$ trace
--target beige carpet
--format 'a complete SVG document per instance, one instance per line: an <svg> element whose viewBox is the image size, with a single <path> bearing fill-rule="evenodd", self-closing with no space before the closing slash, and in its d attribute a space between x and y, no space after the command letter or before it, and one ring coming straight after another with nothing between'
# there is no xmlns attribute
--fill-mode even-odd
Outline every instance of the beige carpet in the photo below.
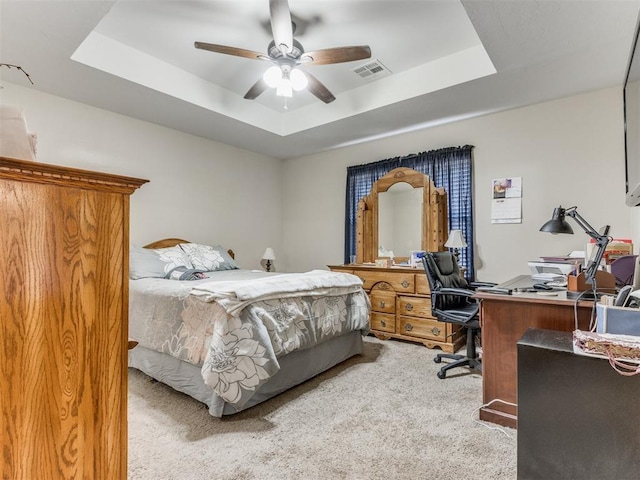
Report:
<svg viewBox="0 0 640 480"><path fill-rule="evenodd" d="M516 430L492 430L475 421L482 401L481 376L460 370L445 381L436 377L438 365L433 362L434 351L418 345L397 341L381 341L367 336L364 355L355 357L327 372L271 400L237 415L219 419L211 417L204 405L157 382L136 370L129 369L129 478L137 480L257 479L439 479L516 479Z"/></svg>

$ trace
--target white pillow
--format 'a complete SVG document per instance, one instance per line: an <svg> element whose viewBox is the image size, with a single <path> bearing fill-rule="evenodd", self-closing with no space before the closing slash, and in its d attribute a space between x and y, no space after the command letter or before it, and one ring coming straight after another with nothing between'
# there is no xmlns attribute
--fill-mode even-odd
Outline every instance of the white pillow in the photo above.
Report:
<svg viewBox="0 0 640 480"><path fill-rule="evenodd" d="M178 245L171 247L159 249L149 249L133 246L130 247L130 278L134 279L145 278L164 278L166 274L177 267L187 267L191 270L193 267L188 257Z"/></svg>
<svg viewBox="0 0 640 480"><path fill-rule="evenodd" d="M180 244L182 249L187 255L193 266L196 270L211 271L237 269L238 267L223 246L211 246L192 243Z"/></svg>

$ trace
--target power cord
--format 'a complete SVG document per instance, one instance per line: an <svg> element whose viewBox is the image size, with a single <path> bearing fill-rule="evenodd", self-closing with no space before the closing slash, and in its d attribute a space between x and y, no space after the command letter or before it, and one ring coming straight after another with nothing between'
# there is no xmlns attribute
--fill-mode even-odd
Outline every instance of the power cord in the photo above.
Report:
<svg viewBox="0 0 640 480"><path fill-rule="evenodd" d="M596 331L596 311L597 313L596 305L598 302L597 290L598 292L597 286L596 279L594 278L591 290L586 290L581 292L574 300L573 306L574 310L574 320L575 326L574 330L579 330L578 315L578 303L585 295L590 294L593 300L592 305L588 331Z"/></svg>
<svg viewBox="0 0 640 480"><path fill-rule="evenodd" d="M497 430L504 434L508 438L513 438L504 428L497 426L489 425L486 423L481 421L474 417L473 419L474 423L476 423L490 430ZM500 402L500 403L512 406L517 407L517 404L505 401L501 399L494 399L489 402L482 405L476 408L472 411L472 415L477 413L481 408L487 407L491 405L496 402Z"/></svg>

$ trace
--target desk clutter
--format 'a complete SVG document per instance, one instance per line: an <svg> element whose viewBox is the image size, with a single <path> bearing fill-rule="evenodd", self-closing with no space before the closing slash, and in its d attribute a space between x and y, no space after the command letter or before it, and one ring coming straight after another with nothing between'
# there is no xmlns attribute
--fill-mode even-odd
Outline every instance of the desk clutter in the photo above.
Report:
<svg viewBox="0 0 640 480"><path fill-rule="evenodd" d="M533 302L535 296L547 297L551 300L576 305L580 304L592 311L590 320L582 324L575 318L574 335L574 353L608 359L612 367L621 375L635 375L640 373L640 289L632 278L632 284L617 287L610 273L598 270L595 275L594 284L587 283L582 272L577 275L567 275L564 282L560 280L542 281L548 277L543 271L531 276L520 276L496 286L476 289L481 294L487 293L497 296L505 295L519 297L520 301ZM595 301L595 309L591 306Z"/></svg>
<svg viewBox="0 0 640 480"><path fill-rule="evenodd" d="M596 305L596 331L602 334L606 333L631 335L640 337L640 309L637 304L638 298L629 294L621 301L618 297L625 294L622 293L615 297L609 296L603 296ZM631 301L626 301L626 299L635 299ZM629 308L630 304L636 305ZM639 290L636 294L640 294Z"/></svg>
<svg viewBox="0 0 640 480"><path fill-rule="evenodd" d="M557 286L566 286L568 291L577 292L587 291L592 289L592 285L588 283L582 263L575 260L559 260L553 261L534 261L527 263L532 272L532 279L536 281ZM616 276L612 273L604 270L598 270L595 272L597 288L601 290L614 292L617 284Z"/></svg>
<svg viewBox="0 0 640 480"><path fill-rule="evenodd" d="M580 278L580 274L587 270L590 264L599 258L596 245L592 238L583 251L574 251L565 256L543 256L538 260L527 262L533 276L564 276L570 280L569 290L576 291L583 291L589 289L588 282L585 286L584 275ZM618 287L633 283L634 274L637 267L637 255L634 255L634 245L630 239L611 239L603 249L598 265L598 286L604 288L612 288L611 284Z"/></svg>
<svg viewBox="0 0 640 480"><path fill-rule="evenodd" d="M619 373L626 376L640 374L640 310L639 305L640 291L633 292L633 287L629 286L620 291L616 296L603 296L596 305L596 323L592 331L583 331L576 329L573 333L574 352L578 354L608 359L612 367ZM630 307L625 305L635 305Z"/></svg>

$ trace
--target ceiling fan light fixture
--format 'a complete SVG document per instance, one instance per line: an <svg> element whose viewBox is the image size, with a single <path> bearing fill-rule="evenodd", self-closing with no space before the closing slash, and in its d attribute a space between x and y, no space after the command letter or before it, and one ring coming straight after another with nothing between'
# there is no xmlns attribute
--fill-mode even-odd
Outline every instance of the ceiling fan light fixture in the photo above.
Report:
<svg viewBox="0 0 640 480"><path fill-rule="evenodd" d="M274 65L267 69L264 74L263 78L265 82L269 87L274 88L278 87L281 82L283 78L282 69L278 66Z"/></svg>
<svg viewBox="0 0 640 480"><path fill-rule="evenodd" d="M293 90L291 80L283 77L282 79L276 88L276 95L286 97L293 97Z"/></svg>
<svg viewBox="0 0 640 480"><path fill-rule="evenodd" d="M266 55L252 50L210 43L200 42L193 43L196 48L222 54L264 61L271 61L272 66L251 86L244 96L245 99L254 100L268 88L275 88L278 96L291 97L294 89L298 91L306 89L313 95L327 104L335 100L335 96L312 74L301 71L295 71L297 67L304 65L321 65L336 64L371 58L371 48L367 45L346 46L321 49L306 53L302 45L293 37L295 27L287 0L269 0L270 20L273 39L269 42Z"/></svg>
<svg viewBox="0 0 640 480"><path fill-rule="evenodd" d="M306 88L308 84L308 80L305 74L299 70L293 69L290 74L291 85L295 91L300 91Z"/></svg>

